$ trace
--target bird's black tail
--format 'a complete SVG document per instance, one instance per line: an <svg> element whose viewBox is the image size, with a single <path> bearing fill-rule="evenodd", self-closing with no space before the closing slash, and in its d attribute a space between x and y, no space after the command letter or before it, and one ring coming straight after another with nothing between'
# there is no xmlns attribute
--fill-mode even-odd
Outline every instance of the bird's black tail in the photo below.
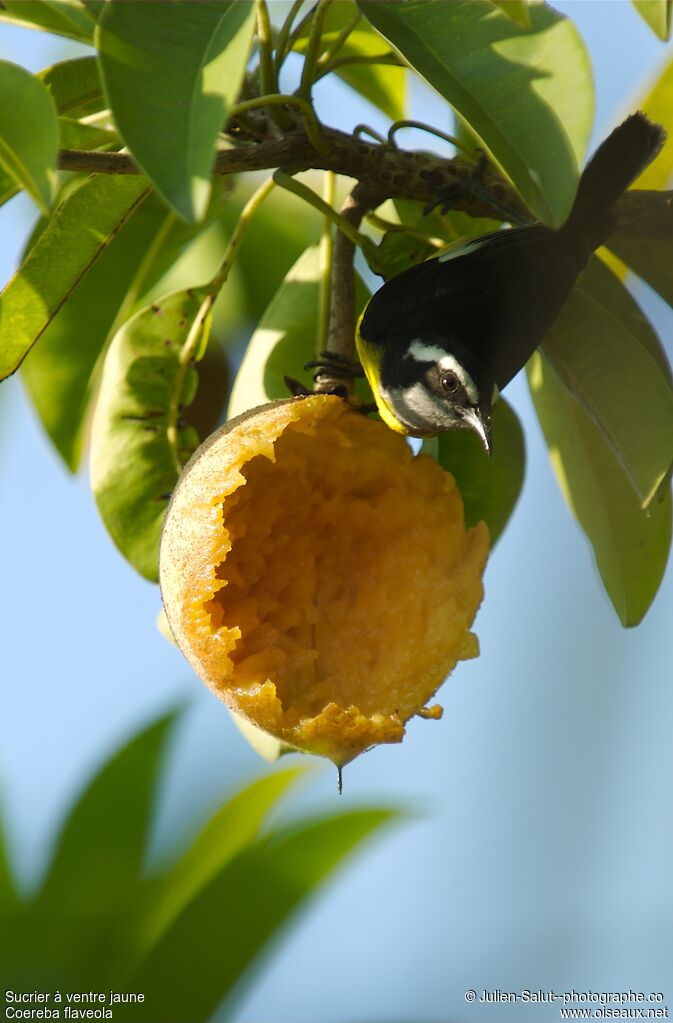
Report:
<svg viewBox="0 0 673 1023"><path fill-rule="evenodd" d="M666 132L661 126L652 122L640 111L630 116L614 130L600 146L586 167L581 177L574 205L563 229L580 233L589 241L592 250L602 244L612 230L611 209L623 193L660 151L666 139Z"/></svg>

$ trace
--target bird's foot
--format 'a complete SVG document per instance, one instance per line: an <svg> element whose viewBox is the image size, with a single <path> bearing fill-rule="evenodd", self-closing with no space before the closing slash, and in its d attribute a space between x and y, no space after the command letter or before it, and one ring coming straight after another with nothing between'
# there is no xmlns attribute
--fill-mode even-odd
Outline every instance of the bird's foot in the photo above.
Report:
<svg viewBox="0 0 673 1023"><path fill-rule="evenodd" d="M304 370L315 369L314 380L317 384L321 379L327 378L337 380L342 379L349 381L364 376L364 372L359 362L330 351L326 350L319 353L319 358L309 362L304 366Z"/></svg>
<svg viewBox="0 0 673 1023"><path fill-rule="evenodd" d="M528 218L523 216L495 197L482 184L483 175L489 163L488 157L481 151L479 158L464 181L453 183L439 193L436 198L427 203L423 211L423 215L428 215L439 206L442 216L450 211L459 201L473 199L488 205L499 219L519 225L524 225L533 222Z"/></svg>

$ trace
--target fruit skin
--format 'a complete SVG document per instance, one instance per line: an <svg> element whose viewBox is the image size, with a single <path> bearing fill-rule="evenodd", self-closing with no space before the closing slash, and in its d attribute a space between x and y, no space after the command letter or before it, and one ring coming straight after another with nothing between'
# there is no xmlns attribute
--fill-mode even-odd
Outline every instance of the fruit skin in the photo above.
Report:
<svg viewBox="0 0 673 1023"><path fill-rule="evenodd" d="M316 395L259 406L228 422L200 447L183 472L166 515L160 554L160 580L167 617L174 637L197 673L231 709L288 746L325 756L341 766L376 743L402 741L405 722L415 714L428 717L427 703L457 660L477 655L477 643L469 628L482 597L481 577L488 549L488 531L483 523L466 533L462 518L462 504L452 477L424 455L414 459L404 441L380 424L355 414L335 396ZM269 514L267 531L257 544L253 534ZM326 532L311 532L332 507ZM253 536L247 562L242 554L248 533ZM287 514L273 519L278 506L288 504ZM306 572L296 566L307 556Z"/></svg>

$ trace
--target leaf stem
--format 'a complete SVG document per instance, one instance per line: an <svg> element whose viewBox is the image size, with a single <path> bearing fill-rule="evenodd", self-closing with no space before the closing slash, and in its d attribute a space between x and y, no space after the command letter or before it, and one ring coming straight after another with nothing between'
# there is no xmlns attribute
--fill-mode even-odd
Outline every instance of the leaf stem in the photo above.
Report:
<svg viewBox="0 0 673 1023"><path fill-rule="evenodd" d="M144 254L118 311L108 336L113 338L117 331L129 316L131 310L138 298L149 271L157 254L164 243L171 229L177 220L176 214L169 210L160 225Z"/></svg>
<svg viewBox="0 0 673 1023"><path fill-rule="evenodd" d="M230 118L235 118L246 111L267 106L271 107L282 105L296 106L302 113L304 117L307 137L314 147L323 154L326 152L326 145L320 134L320 125L314 110L310 103L301 97L279 93L274 93L267 95L263 95L239 102L230 109Z"/></svg>
<svg viewBox="0 0 673 1023"><path fill-rule="evenodd" d="M356 138L360 138L364 135L367 135L380 144L385 146L388 144L387 139L374 129L364 123L360 123L354 127L352 134Z"/></svg>
<svg viewBox="0 0 673 1023"><path fill-rule="evenodd" d="M276 70L273 60L271 37L271 27L268 8L265 0L257 0L257 35L259 50L259 68L261 87L264 94L278 94L278 86ZM272 119L281 129L288 127L280 113L272 108L271 113Z"/></svg>
<svg viewBox="0 0 673 1023"><path fill-rule="evenodd" d="M324 23L328 8L332 0L318 0L303 65L299 93L306 101L310 103L312 86L315 79L316 68L319 57Z"/></svg>
<svg viewBox="0 0 673 1023"><path fill-rule="evenodd" d="M417 120L400 120L392 124L388 132L388 141L391 146L396 148L394 137L397 132L404 128L414 128L423 131L450 143L465 153L476 161L479 155L473 147L468 146L458 138Z"/></svg>
<svg viewBox="0 0 673 1023"><path fill-rule="evenodd" d="M181 400L188 371L195 357L201 343L204 325L214 302L214 296L206 288L194 290L194 294L202 297L201 305L193 321L186 339L180 350L178 366L171 394L167 417L167 437L176 470L179 475L184 467L179 453L179 422L181 414Z"/></svg>
<svg viewBox="0 0 673 1023"><path fill-rule="evenodd" d="M296 17L305 0L295 0L280 30L276 44L275 61L275 67L276 75L278 75L283 62L291 46L291 36L292 26Z"/></svg>
<svg viewBox="0 0 673 1023"><path fill-rule="evenodd" d="M424 241L438 248L446 247L446 240L425 233L421 230L403 224L390 221L374 213L369 213L366 216L366 221L376 229L386 233L402 233L407 235Z"/></svg>
<svg viewBox="0 0 673 1023"><path fill-rule="evenodd" d="M389 53L381 53L383 54L363 55L347 55L336 59L325 65L320 62L320 71L315 77L315 82L341 67L348 65L389 65L401 67L407 66L395 54Z"/></svg>
<svg viewBox="0 0 673 1023"><path fill-rule="evenodd" d="M317 357L327 347L327 341L330 317L330 302L333 243L332 220L325 215L320 245L320 297L316 352ZM330 208L334 207L336 178L333 172L325 171L323 181L323 199Z"/></svg>
<svg viewBox="0 0 673 1023"><path fill-rule="evenodd" d="M206 289L213 302L226 281L237 254L240 245L252 219L264 200L274 187L274 178L270 177L254 192L243 208L230 238L221 265Z"/></svg>
<svg viewBox="0 0 673 1023"><path fill-rule="evenodd" d="M328 64L343 46L352 32L360 21L362 17L361 13L358 11L348 24L342 30L333 42L319 57L316 63L316 69L321 68Z"/></svg>

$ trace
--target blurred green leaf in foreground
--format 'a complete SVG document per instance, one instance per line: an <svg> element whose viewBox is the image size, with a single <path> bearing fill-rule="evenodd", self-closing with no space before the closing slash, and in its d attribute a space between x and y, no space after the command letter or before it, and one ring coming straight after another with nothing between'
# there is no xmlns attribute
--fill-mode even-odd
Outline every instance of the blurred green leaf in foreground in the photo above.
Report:
<svg viewBox="0 0 673 1023"><path fill-rule="evenodd" d="M358 809L267 826L269 812L304 773L298 768L275 771L249 784L221 806L180 856L150 875L144 868L160 768L177 714L168 713L135 736L103 765L81 794L64 822L38 891L29 898L20 895L14 883L0 828L0 968L7 1005L10 991L61 992L64 1010L68 993L91 992L105 994L105 1003L73 1005L75 1009L112 1009L113 1019L195 1023L208 1020L236 989L237 997L270 941L291 916L358 845L397 815L389 809ZM142 994L142 1001L110 1005L110 991Z"/></svg>

